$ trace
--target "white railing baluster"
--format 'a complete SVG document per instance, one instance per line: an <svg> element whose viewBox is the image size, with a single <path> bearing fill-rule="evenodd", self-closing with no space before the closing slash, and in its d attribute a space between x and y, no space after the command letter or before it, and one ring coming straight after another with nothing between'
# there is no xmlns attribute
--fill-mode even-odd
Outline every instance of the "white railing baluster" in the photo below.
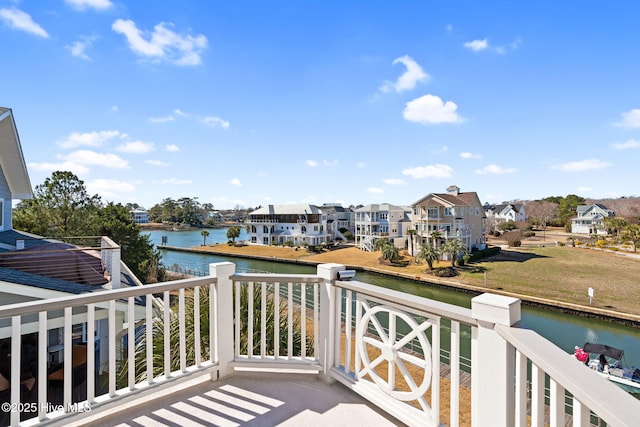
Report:
<svg viewBox="0 0 640 427"><path fill-rule="evenodd" d="M135 320L134 307L135 301L134 297L128 297L128 328L127 332L128 336L127 344L128 348L128 386L129 390L133 390L135 387L136 358L135 351Z"/></svg>
<svg viewBox="0 0 640 427"><path fill-rule="evenodd" d="M287 359L291 360L293 356L293 300L293 284L290 282L288 282L287 287L288 291L287 300L287 347Z"/></svg>
<svg viewBox="0 0 640 427"><path fill-rule="evenodd" d="M163 293L164 312L163 310L164 329L163 344L164 374L166 378L170 378L171 366L171 359L170 336L171 309L170 306L170 294L168 290Z"/></svg>
<svg viewBox="0 0 640 427"><path fill-rule="evenodd" d="M333 300L334 302L334 310L333 331L328 333L333 333L333 344L334 348L333 361L333 367L340 368L341 352L341 340L342 318L342 288L336 286L333 290L334 296Z"/></svg>
<svg viewBox="0 0 640 427"><path fill-rule="evenodd" d="M154 349L153 326L154 320L152 306L152 295L146 295L145 317L146 325L145 331L146 365L146 370L147 384L150 385L154 382L154 367L153 363L154 355Z"/></svg>
<svg viewBox="0 0 640 427"><path fill-rule="evenodd" d="M550 380L550 427L564 427L565 389L552 378Z"/></svg>
<svg viewBox="0 0 640 427"><path fill-rule="evenodd" d="M194 347L195 364L197 368L201 368L201 341L200 300L200 286L194 286L193 297L193 309L194 343Z"/></svg>
<svg viewBox="0 0 640 427"><path fill-rule="evenodd" d="M261 345L260 350L260 356L263 360L266 356L266 332L267 312L267 283L262 281L261 286L261 305L260 316L261 314L260 323L260 341Z"/></svg>
<svg viewBox="0 0 640 427"><path fill-rule="evenodd" d="M41 421L45 420L47 404L47 372L48 354L47 352L39 351L38 358L38 419ZM41 349L47 348L47 311L40 311L38 318L38 348Z"/></svg>
<svg viewBox="0 0 640 427"><path fill-rule="evenodd" d="M274 358L277 360L280 356L280 307L280 288L281 284L278 282L274 284L274 335L273 339L274 345Z"/></svg>
<svg viewBox="0 0 640 427"><path fill-rule="evenodd" d="M360 334L356 334L355 341L355 350L354 367L354 371L356 374L361 371L362 365L361 358L359 349L361 345L362 338L363 338ZM355 297L356 303L356 310L354 326L357 331L361 323L362 319L362 304L357 293Z"/></svg>
<svg viewBox="0 0 640 427"><path fill-rule="evenodd" d="M352 340L352 302L353 292L349 291L346 291L345 308L345 355L344 368L347 375L351 372L350 368L351 364Z"/></svg>
<svg viewBox="0 0 640 427"><path fill-rule="evenodd" d="M590 417L590 412L589 408L574 398L573 401L573 415L572 413L573 418L572 423L573 427L586 427L590 425L589 419Z"/></svg>
<svg viewBox="0 0 640 427"><path fill-rule="evenodd" d="M306 332L306 318L307 320L306 311L306 285L303 283L300 284L301 288L300 292L301 300L300 305L301 339L301 352L300 356L302 360L306 359L306 345L307 341Z"/></svg>
<svg viewBox="0 0 640 427"><path fill-rule="evenodd" d="M108 352L109 356L108 367L108 383L109 397L113 398L116 394L116 326L116 303L114 299L110 299L108 302Z"/></svg>
<svg viewBox="0 0 640 427"><path fill-rule="evenodd" d="M314 347L313 358L317 360L319 356L318 350L320 341L319 324L319 287L317 283L313 283L313 314L314 336Z"/></svg>
<svg viewBox="0 0 640 427"><path fill-rule="evenodd" d="M186 370L186 330L185 319L186 315L185 304L185 291L183 287L179 291L179 307L178 311L179 327L179 341L180 371L184 373Z"/></svg>
<svg viewBox="0 0 640 427"><path fill-rule="evenodd" d="M91 405L95 400L95 322L95 303L90 303L86 305L87 313L87 362L86 366L87 372L87 400Z"/></svg>
<svg viewBox="0 0 640 427"><path fill-rule="evenodd" d="M544 381L545 373L534 364L531 365L531 375L532 379L531 384L531 427L544 427L544 393L545 385Z"/></svg>
<svg viewBox="0 0 640 427"><path fill-rule="evenodd" d="M16 408L19 406L20 398L20 385L21 363L21 316L13 316L11 319L11 329L12 333L11 338L11 377L10 381L11 385L10 401L11 405L10 408ZM18 426L20 421L20 412L16 410L11 411L10 420L11 426Z"/></svg>
<svg viewBox="0 0 640 427"><path fill-rule="evenodd" d="M247 285L247 338L247 355L250 360L253 356L254 332L254 314L255 310L254 303L254 282L248 282Z"/></svg>
<svg viewBox="0 0 640 427"><path fill-rule="evenodd" d="M388 332L387 343L392 344L396 343L397 323L397 317L395 313L389 313L388 328ZM389 391L394 390L396 386L396 371L395 369L396 365L390 361L387 364L387 380ZM382 342L385 342L384 337L380 337Z"/></svg>
<svg viewBox="0 0 640 427"><path fill-rule="evenodd" d="M450 404L450 419L449 423L450 427L458 427L460 420L459 412L460 410L460 332L460 323L456 321L452 320L451 325L450 350Z"/></svg>
<svg viewBox="0 0 640 427"><path fill-rule="evenodd" d="M527 427L527 358L520 351L516 350L515 371L516 384L515 393L515 419L516 427Z"/></svg>
<svg viewBox="0 0 640 427"><path fill-rule="evenodd" d="M241 286L240 282L236 282L235 285L235 355L236 357L240 355L241 341L241 314L240 310L241 306L240 302L241 296Z"/></svg>
<svg viewBox="0 0 640 427"><path fill-rule="evenodd" d="M440 374L441 346L441 324L439 316L435 320L431 327L432 331L432 375L431 398L431 414L434 425L440 425Z"/></svg>
<svg viewBox="0 0 640 427"><path fill-rule="evenodd" d="M73 386L72 379L73 367L72 365L73 361L72 354L73 356L72 341L72 307L65 307L64 312L64 330L63 334L64 348L63 352L64 354L64 359L63 366L64 364L63 385L63 399L64 411L66 412L70 407L72 399L72 390Z"/></svg>

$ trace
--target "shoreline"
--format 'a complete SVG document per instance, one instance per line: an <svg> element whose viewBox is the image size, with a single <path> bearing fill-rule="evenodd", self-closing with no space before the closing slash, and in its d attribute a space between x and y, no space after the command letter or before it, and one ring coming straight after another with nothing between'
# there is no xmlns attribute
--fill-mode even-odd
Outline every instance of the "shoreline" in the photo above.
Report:
<svg viewBox="0 0 640 427"><path fill-rule="evenodd" d="M158 249L201 254L209 254L242 259L251 259L292 264L314 266L329 262L336 262L344 265L349 269L368 272L393 278L397 278L477 295L488 292L520 299L524 305L543 308L560 312L578 315L582 317L593 318L633 327L640 327L640 316L626 313L553 300L514 293L502 290L484 288L435 277L431 277L427 280L419 276L390 271L386 269L360 265L355 265L337 261L323 261L284 257L237 253L226 250L217 250L215 245L209 245L201 248L195 247L188 248L168 246L158 246Z"/></svg>

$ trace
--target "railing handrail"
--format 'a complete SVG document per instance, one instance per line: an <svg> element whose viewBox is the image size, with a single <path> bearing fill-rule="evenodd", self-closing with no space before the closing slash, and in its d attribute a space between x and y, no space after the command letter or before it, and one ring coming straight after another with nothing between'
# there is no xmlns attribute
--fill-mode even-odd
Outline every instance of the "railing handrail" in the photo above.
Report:
<svg viewBox="0 0 640 427"><path fill-rule="evenodd" d="M209 276L202 278L190 278L160 283L121 289L107 290L99 291L88 294L75 295L52 298L40 301L32 301L0 306L0 319L36 313L44 311L59 310L68 307L73 307L113 300L127 299L127 298L178 290L182 288L209 285L216 282L217 279Z"/></svg>
<svg viewBox="0 0 640 427"><path fill-rule="evenodd" d="M357 281L336 281L335 285L342 288L362 293L387 301L392 304L397 305L401 305L440 316L466 324L473 326L477 325L477 320L472 317L470 309L465 308L417 296L394 290L376 286Z"/></svg>
<svg viewBox="0 0 640 427"><path fill-rule="evenodd" d="M520 328L501 325L495 325L495 331L535 365L545 372L557 383L572 394L574 398L586 406L609 424L625 426L636 425L638 421L637 400L631 395L602 377L591 372L587 373L588 367L574 359L573 355L567 353L534 331ZM597 399L593 394L593 390L598 390Z"/></svg>
<svg viewBox="0 0 640 427"><path fill-rule="evenodd" d="M251 273L237 273L231 276L231 281L241 281L264 282L284 282L307 283L320 283L324 280L315 274L273 274Z"/></svg>

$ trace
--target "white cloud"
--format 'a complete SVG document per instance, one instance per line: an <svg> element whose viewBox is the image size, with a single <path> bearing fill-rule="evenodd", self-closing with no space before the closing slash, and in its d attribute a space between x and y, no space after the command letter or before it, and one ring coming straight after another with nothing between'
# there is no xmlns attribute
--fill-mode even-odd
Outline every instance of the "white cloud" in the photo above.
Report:
<svg viewBox="0 0 640 427"><path fill-rule="evenodd" d="M428 94L406 103L405 109L402 116L409 121L425 124L454 123L459 123L465 120L456 113L457 106L454 102L448 101L445 103L437 96Z"/></svg>
<svg viewBox="0 0 640 427"><path fill-rule="evenodd" d="M485 174L507 174L516 172L518 170L515 168L503 168L494 164L490 164L481 169L476 169L474 173L482 175Z"/></svg>
<svg viewBox="0 0 640 427"><path fill-rule="evenodd" d="M98 10L106 10L112 7L113 5L110 0L65 0L66 3L72 7L78 10L83 10L91 8Z"/></svg>
<svg viewBox="0 0 640 427"><path fill-rule="evenodd" d="M207 125L213 127L217 127L219 126L227 130L230 126L230 122L224 120L219 117L211 116L207 116L202 119L202 121Z"/></svg>
<svg viewBox="0 0 640 427"><path fill-rule="evenodd" d="M163 167L170 166L170 164L162 161L160 160L146 160L145 163L150 164L154 166Z"/></svg>
<svg viewBox="0 0 640 427"><path fill-rule="evenodd" d="M97 179L86 183L87 191L90 194L98 194L102 197L113 197L120 193L130 193L135 191L135 186L130 183L117 180L107 179Z"/></svg>
<svg viewBox="0 0 640 427"><path fill-rule="evenodd" d="M177 152L181 151L179 147L177 145L173 144L168 144L165 146L165 150L169 152Z"/></svg>
<svg viewBox="0 0 640 427"><path fill-rule="evenodd" d="M34 22L30 15L18 9L14 8L9 9L5 8L0 8L0 18L5 21L6 24L15 29L20 30L45 38L49 38L49 34L38 24Z"/></svg>
<svg viewBox="0 0 640 427"><path fill-rule="evenodd" d="M461 154L460 152L460 157L465 158L463 159L481 158L482 156L478 154L476 154L469 152L462 152Z"/></svg>
<svg viewBox="0 0 640 427"><path fill-rule="evenodd" d="M82 58L80 59L90 60L90 57L86 54L86 50L90 48L92 44L97 38L95 37L81 37L81 40L73 42L71 45L65 46L71 53L75 57Z"/></svg>
<svg viewBox="0 0 640 427"><path fill-rule="evenodd" d="M329 161L327 160L323 160L322 162L323 166L330 167L334 167L338 165L338 160Z"/></svg>
<svg viewBox="0 0 640 427"><path fill-rule="evenodd" d="M184 112L179 109L175 109L174 112L177 115L188 118L190 117L190 114Z"/></svg>
<svg viewBox="0 0 640 427"><path fill-rule="evenodd" d="M242 186L242 185L239 179L235 178L234 178L229 181L229 182L231 185L238 186Z"/></svg>
<svg viewBox="0 0 640 427"><path fill-rule="evenodd" d="M58 141L58 145L64 148L71 148L81 146L100 147L107 141L122 135L119 131L113 130L108 130L106 131L96 131L84 133L73 132L64 140Z"/></svg>
<svg viewBox="0 0 640 427"><path fill-rule="evenodd" d="M201 64L200 52L207 47L207 39L204 35L192 36L188 34L184 35L176 33L169 28L172 24L161 23L156 25L152 33L144 32L137 28L136 23L130 20L117 19L112 25L112 29L117 33L123 34L127 39L130 49L137 55L146 58L151 58L160 61L167 61L176 65L185 66L193 66Z"/></svg>
<svg viewBox="0 0 640 427"><path fill-rule="evenodd" d="M374 194L380 194L384 193L384 190L379 188L373 187L369 187L367 190L367 192Z"/></svg>
<svg viewBox="0 0 640 427"><path fill-rule="evenodd" d="M380 89L383 92L389 92L393 90L399 92L409 90L414 88L418 82L428 80L430 77L414 59L407 55L406 55L395 59L392 63L392 65L399 63L405 65L406 70L398 79L395 83L387 81Z"/></svg>
<svg viewBox="0 0 640 427"><path fill-rule="evenodd" d="M56 163L52 162L36 163L29 163L28 165L29 169L40 171L48 172L61 171L70 171L77 175L86 175L90 172L89 168L83 165L69 161Z"/></svg>
<svg viewBox="0 0 640 427"><path fill-rule="evenodd" d="M117 106L112 106L111 108L111 112L117 112L119 111L119 107Z"/></svg>
<svg viewBox="0 0 640 427"><path fill-rule="evenodd" d="M468 42L464 42L464 47L465 47L475 52L478 52L488 48L488 39L486 38L482 40L475 40Z"/></svg>
<svg viewBox="0 0 640 427"><path fill-rule="evenodd" d="M128 162L115 154L107 153L99 153L88 150L80 150L64 155L58 155L57 157L63 160L83 165L93 165L119 169L125 169L129 168Z"/></svg>
<svg viewBox="0 0 640 427"><path fill-rule="evenodd" d="M118 151L122 152L138 154L151 152L155 149L153 143L148 143L140 141L131 141L123 144L116 148Z"/></svg>
<svg viewBox="0 0 640 427"><path fill-rule="evenodd" d="M383 182L388 185L406 185L406 183L404 180L397 178L391 178L387 179L384 179Z"/></svg>
<svg viewBox="0 0 640 427"><path fill-rule="evenodd" d="M168 178L170 179L165 179L160 181L160 184L165 185L188 185L193 183L193 181L191 180L172 178Z"/></svg>
<svg viewBox="0 0 640 427"><path fill-rule="evenodd" d="M620 122L617 123L617 125L622 127L629 128L640 128L640 109L632 109L631 111L621 113L622 118Z"/></svg>
<svg viewBox="0 0 640 427"><path fill-rule="evenodd" d="M638 141L634 139L629 139L629 140L623 143L615 143L611 145L616 149L622 150L625 149L640 148L640 141Z"/></svg>
<svg viewBox="0 0 640 427"><path fill-rule="evenodd" d="M415 167L408 168L403 170L402 173L404 175L410 176L416 179L429 178L448 178L452 176L453 170L450 166L442 164L434 164L436 165L431 165Z"/></svg>
<svg viewBox="0 0 640 427"><path fill-rule="evenodd" d="M319 163L313 160L306 160L305 163L306 165L311 167L315 167L319 165Z"/></svg>
<svg viewBox="0 0 640 427"><path fill-rule="evenodd" d="M361 161L356 164L356 167L361 168L362 168L366 167L366 163Z"/></svg>
<svg viewBox="0 0 640 427"><path fill-rule="evenodd" d="M163 123L173 121L176 119L173 116L169 115L170 116L158 117L153 117L149 119L150 122L155 123Z"/></svg>
<svg viewBox="0 0 640 427"><path fill-rule="evenodd" d="M566 172L576 172L588 170L601 169L605 168L610 166L610 164L597 159L588 159L580 161L575 161L566 163L552 167L552 169L560 170Z"/></svg>

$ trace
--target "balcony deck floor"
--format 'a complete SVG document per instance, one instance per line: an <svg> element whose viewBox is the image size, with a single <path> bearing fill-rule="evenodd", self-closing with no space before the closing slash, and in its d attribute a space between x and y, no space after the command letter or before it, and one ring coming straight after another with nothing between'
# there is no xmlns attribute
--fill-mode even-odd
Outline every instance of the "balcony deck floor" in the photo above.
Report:
<svg viewBox="0 0 640 427"><path fill-rule="evenodd" d="M170 390L157 391L158 397L145 398L145 402L111 415L97 419L88 418L65 424L69 427L82 425L134 427L147 426L330 426L396 426L402 424L339 383L327 384L315 375L237 373L225 380L210 382L207 375L199 377L188 385L183 384Z"/></svg>

